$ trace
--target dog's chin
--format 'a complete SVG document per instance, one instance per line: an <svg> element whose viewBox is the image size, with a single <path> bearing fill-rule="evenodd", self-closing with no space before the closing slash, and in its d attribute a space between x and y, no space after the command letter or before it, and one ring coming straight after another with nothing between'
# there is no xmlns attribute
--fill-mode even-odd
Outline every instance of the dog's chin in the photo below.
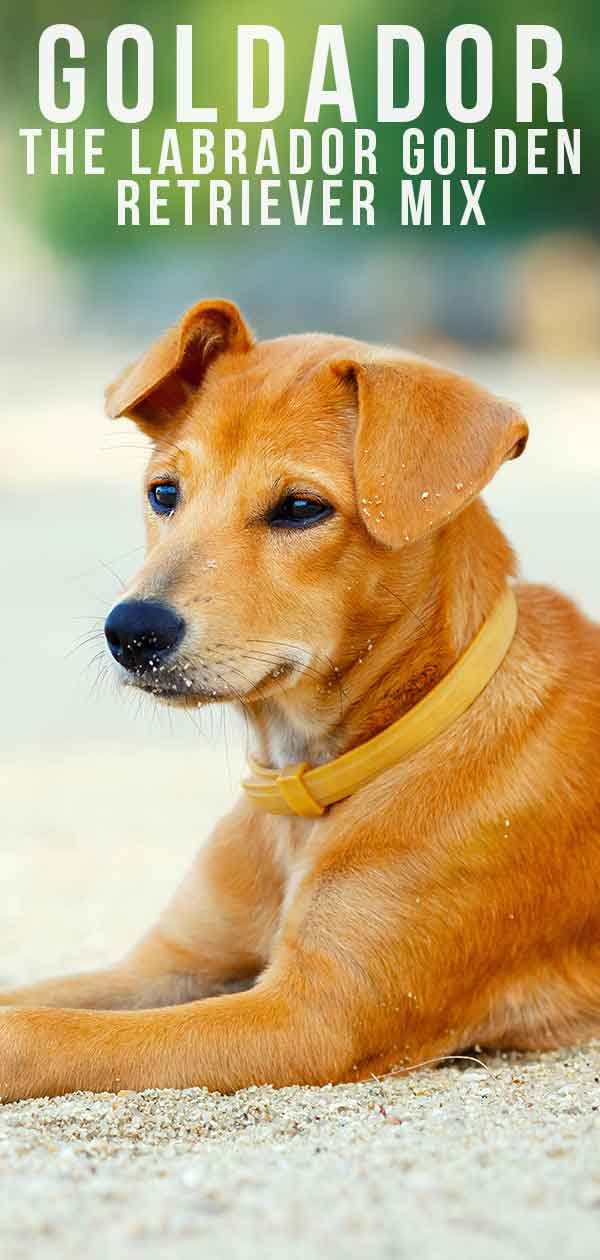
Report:
<svg viewBox="0 0 600 1260"><path fill-rule="evenodd" d="M187 709L197 709L211 705L227 703L237 698L230 693L202 692L180 692L163 690L153 687L141 686L134 681L129 685L149 696L158 703L172 708Z"/></svg>
<svg viewBox="0 0 600 1260"><path fill-rule="evenodd" d="M162 684L156 678L133 674L128 674L125 678L120 679L121 685L147 695L158 702L172 707L185 708L196 708L208 705L234 701L237 697L234 691L225 689L219 690L213 687L207 687L183 684L174 682Z"/></svg>
<svg viewBox="0 0 600 1260"><path fill-rule="evenodd" d="M224 680L220 683L195 680L171 670L166 678L160 678L160 672L131 672L117 664L117 677L121 685L147 695L159 703L178 708L198 708L210 705L229 703L251 704L266 698L278 689L297 672L292 665L281 665L242 691L239 687L231 685Z"/></svg>

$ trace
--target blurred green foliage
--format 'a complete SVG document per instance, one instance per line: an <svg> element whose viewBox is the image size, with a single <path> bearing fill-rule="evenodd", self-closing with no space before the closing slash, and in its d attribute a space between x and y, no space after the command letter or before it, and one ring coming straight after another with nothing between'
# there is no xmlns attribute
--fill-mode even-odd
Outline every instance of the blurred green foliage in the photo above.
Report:
<svg viewBox="0 0 600 1260"><path fill-rule="evenodd" d="M278 0L179 0L172 6L161 0L77 0L23 0L4 12L2 49L2 127L11 157L12 187L20 213L34 219L47 240L70 251L127 247L147 239L147 229L119 229L116 224L115 180L129 175L130 129L111 120L105 106L106 39L111 29L124 21L141 23L151 31L155 47L155 104L151 119L142 126L144 150L155 163L163 128L175 126L175 23L190 23L194 26L195 101L219 106L219 127L235 125L235 30L237 23L269 23L281 29L286 43L286 111L273 128L282 144L288 128L301 125L318 22L343 22L360 126L375 127L378 133L377 231L410 233L411 229L399 228L400 127L376 124L376 24L407 22L421 29L426 42L427 67L426 108L415 124L428 134L445 125L462 134L465 130L445 113L444 45L449 29L465 21L482 23L494 40L494 106L489 120L477 126L477 155L489 162L494 128L526 129L515 122L515 24L541 22L556 26L563 36L564 126L582 130L582 175L528 177L522 158L518 172L511 176L490 176L484 195L488 229L497 234L522 234L559 226L597 227L600 186L600 111L597 104L600 39L600 5L594 0L505 0L501 5L494 0L435 0L427 6L418 0L306 0L301 4ZM39 115L37 103L37 52L39 36L45 25L68 21L82 29L86 43L87 104L83 118L75 125L79 135L84 126L106 128L105 177L24 177L24 145L17 133L21 126L50 126ZM537 88L535 126L545 126L545 92ZM325 108L320 128L340 125L337 111ZM177 228L185 234L207 230L199 215L194 229ZM474 67L468 56L465 60L465 85ZM463 234L481 231L473 225L459 231Z"/></svg>

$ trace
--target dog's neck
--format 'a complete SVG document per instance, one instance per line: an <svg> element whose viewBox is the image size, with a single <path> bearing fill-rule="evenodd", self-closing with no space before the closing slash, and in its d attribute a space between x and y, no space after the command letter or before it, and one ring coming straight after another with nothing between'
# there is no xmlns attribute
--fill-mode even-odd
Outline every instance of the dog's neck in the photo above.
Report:
<svg viewBox="0 0 600 1260"><path fill-rule="evenodd" d="M420 546L418 557L407 550L391 560L382 578L381 597L369 618L369 633L357 652L342 645L334 658L332 673L319 684L306 676L297 685L254 705L249 712L251 737L250 751L259 761L275 768L304 761L312 765L323 764L378 733L406 712L441 680L471 641L491 611L515 566L512 550L481 501L476 501L459 517ZM355 625L349 628L348 643L356 644ZM418 589L409 579L417 569L419 574Z"/></svg>

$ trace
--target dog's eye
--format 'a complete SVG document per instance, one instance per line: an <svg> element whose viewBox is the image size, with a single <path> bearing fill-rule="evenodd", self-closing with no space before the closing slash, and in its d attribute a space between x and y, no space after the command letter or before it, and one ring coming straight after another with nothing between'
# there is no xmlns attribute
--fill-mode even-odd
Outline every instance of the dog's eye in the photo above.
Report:
<svg viewBox="0 0 600 1260"><path fill-rule="evenodd" d="M177 485L172 482L160 482L149 487L148 494L148 498L151 506L157 514L166 515L170 515L175 509L177 505L179 496L179 490Z"/></svg>
<svg viewBox="0 0 600 1260"><path fill-rule="evenodd" d="M288 495L279 502L271 511L268 517L270 525L279 528L304 528L322 521L333 514L334 508L326 502L302 496Z"/></svg>

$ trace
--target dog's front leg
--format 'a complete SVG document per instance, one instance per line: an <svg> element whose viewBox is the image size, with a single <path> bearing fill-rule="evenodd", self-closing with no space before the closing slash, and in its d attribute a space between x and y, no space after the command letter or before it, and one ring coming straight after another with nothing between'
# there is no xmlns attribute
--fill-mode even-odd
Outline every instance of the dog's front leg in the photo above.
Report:
<svg viewBox="0 0 600 1260"><path fill-rule="evenodd" d="M252 990L154 1011L123 1012L6 1008L0 1014L0 1099L5 1102L30 1097L58 1095L78 1090L105 1091L202 1085L225 1093L253 1084L321 1083L338 1080L352 1071L352 1027L326 1007L320 1009L303 997L301 977L283 974L277 979L263 980Z"/></svg>
<svg viewBox="0 0 600 1260"><path fill-rule="evenodd" d="M17 989L0 992L0 1006L82 1008L97 1010L141 1009L169 1006L248 985L266 964L281 905L283 874L276 856L277 844L272 820L256 812L243 800L218 825L200 851L189 872L156 925L126 957L111 968L49 979Z"/></svg>
<svg viewBox="0 0 600 1260"><path fill-rule="evenodd" d="M393 1040L388 1023L403 1019L387 998L390 916L372 912L381 872L369 872L369 860L363 853L349 889L344 854L339 872L319 866L327 836L320 832L314 857L305 848L305 873L284 913L268 965L253 989L157 1010L105 1011L7 1008L0 1013L0 1094L4 1100L82 1090L96 1091L201 1085L226 1093L251 1084L321 1083L359 1076L362 1065Z"/></svg>
<svg viewBox="0 0 600 1260"><path fill-rule="evenodd" d="M489 899L489 883L484 880L468 911L457 916L455 886L450 882L432 910L423 876L432 858L382 842L386 819L375 829L371 820L346 840L341 810L338 823L322 821L301 849L303 874L291 892L273 939L270 959L253 989L155 1010L107 1011L5 1008L0 1014L0 1096L8 1099L81 1090L95 1091L202 1085L226 1093L257 1082L279 1086L355 1079L460 1049L487 1008L488 941L481 925ZM194 920L198 937L186 937L199 954L201 941L212 939L205 922Z"/></svg>
<svg viewBox="0 0 600 1260"><path fill-rule="evenodd" d="M82 1008L96 1010L138 1009L170 1005L203 996L205 987L197 977L178 970L181 960L164 948L159 961L149 950L147 956L148 965L144 973L138 964L133 965L126 959L109 968L54 977L0 993L0 1006ZM145 952L140 948L140 956Z"/></svg>

